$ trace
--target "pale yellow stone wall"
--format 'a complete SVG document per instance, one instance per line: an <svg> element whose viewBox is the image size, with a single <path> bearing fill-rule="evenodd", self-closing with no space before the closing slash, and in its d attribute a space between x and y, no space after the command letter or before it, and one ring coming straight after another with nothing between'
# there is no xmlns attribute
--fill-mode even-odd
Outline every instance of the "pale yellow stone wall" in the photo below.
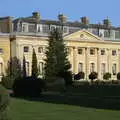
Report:
<svg viewBox="0 0 120 120"><path fill-rule="evenodd" d="M8 61L10 58L10 43L9 36L7 35L0 35L0 48L3 49L3 53L0 53L0 57L1 61L0 61L3 65L3 72L4 74L7 67Z"/></svg>
<svg viewBox="0 0 120 120"><path fill-rule="evenodd" d="M103 77L101 73L101 64L104 63L106 64L106 72L108 72L112 73L112 64L115 63L117 64L117 69L116 73L120 72L120 42L105 41L98 37L84 30L83 30L72 34L65 37L64 38L64 39L66 46L70 49L68 57L72 66L71 70L72 70L73 73L78 73L78 65L80 62L83 63L83 70L85 73L85 79L88 79L88 75L90 74L90 63L95 63L95 71L98 72L98 77L99 79L103 79ZM40 61L44 62L45 56L45 54L43 53L38 53L38 48L39 46L43 46L44 50L48 45L47 38L45 37L40 37L22 36L16 36L15 40L13 41L12 42L12 56L17 56L21 61L22 63L23 57L24 55L27 61L30 63L29 74L31 74L31 69L32 63L31 65L32 59L32 48L35 48L38 60L39 63ZM25 46L29 46L30 51L28 53L24 53L23 51L23 47ZM95 50L95 55L91 55L89 54L89 50L90 48L94 48ZM82 48L83 50L83 54L81 55L78 54L78 48ZM118 55L112 56L112 50L116 50ZM101 55L101 49L105 49L105 55ZM116 79L116 75L112 75L112 79Z"/></svg>

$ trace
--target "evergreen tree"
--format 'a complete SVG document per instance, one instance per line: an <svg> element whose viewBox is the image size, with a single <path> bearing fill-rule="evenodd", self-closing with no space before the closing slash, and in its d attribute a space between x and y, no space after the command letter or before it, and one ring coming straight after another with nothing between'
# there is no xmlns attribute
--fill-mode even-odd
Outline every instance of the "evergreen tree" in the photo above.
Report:
<svg viewBox="0 0 120 120"><path fill-rule="evenodd" d="M50 36L48 41L49 45L49 46L46 53L46 58L47 56L45 67L45 76L48 80L49 79L52 77L64 77L65 79L65 74L66 72L70 72L69 70L71 66L70 67L70 63L67 58L67 53L65 45L63 39L62 31L59 30L61 29L53 29L55 30L51 31Z"/></svg>
<svg viewBox="0 0 120 120"><path fill-rule="evenodd" d="M50 80L50 81L54 79L54 78L57 74L55 68L57 63L56 58L55 50L56 48L55 49L56 44L55 37L54 38L55 34L52 30L50 33L50 35L48 41L48 46L46 52L46 56L45 63L46 61L45 66L45 78L46 80Z"/></svg>
<svg viewBox="0 0 120 120"><path fill-rule="evenodd" d="M21 69L21 65L20 61L17 57L13 57L13 59L12 57L8 63L8 66L6 70L6 74L7 75L3 76L2 81L3 86L5 86L7 88L12 88L12 86L15 80L17 80L17 79L22 77L23 74L21 73L23 73Z"/></svg>
<svg viewBox="0 0 120 120"><path fill-rule="evenodd" d="M33 47L32 60L32 77L35 77L35 79L38 75L38 70L37 63L37 59L36 54L34 49Z"/></svg>
<svg viewBox="0 0 120 120"><path fill-rule="evenodd" d="M23 58L23 77L26 77L26 60L24 55Z"/></svg>
<svg viewBox="0 0 120 120"><path fill-rule="evenodd" d="M56 69L58 76L60 75L61 77L61 73L63 73L69 71L69 70L71 67L70 62L69 62L67 57L68 55L65 45L63 39L62 31L61 31L58 29L57 29L53 32L55 32L56 48L56 51L55 52L57 60Z"/></svg>

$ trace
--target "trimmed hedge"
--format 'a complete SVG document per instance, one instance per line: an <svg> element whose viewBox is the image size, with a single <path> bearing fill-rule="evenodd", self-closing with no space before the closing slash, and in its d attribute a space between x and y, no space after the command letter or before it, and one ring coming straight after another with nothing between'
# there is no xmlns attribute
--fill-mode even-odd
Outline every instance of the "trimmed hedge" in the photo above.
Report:
<svg viewBox="0 0 120 120"><path fill-rule="evenodd" d="M104 96L102 97L109 96L113 96L120 97L120 84L111 84L113 83L109 84L103 84L105 83L97 84L99 83L95 84L89 84L89 82L84 82L84 84L78 84L80 85L74 84L73 83L72 87L69 87L67 91L72 93L85 94L91 96L95 96L99 97Z"/></svg>
<svg viewBox="0 0 120 120"><path fill-rule="evenodd" d="M9 103L9 94L7 90L8 89L5 89L0 83L0 120L8 120L7 114L7 110Z"/></svg>
<svg viewBox="0 0 120 120"><path fill-rule="evenodd" d="M43 89L45 85L45 82L42 80L38 78L28 77L24 77L26 78L19 79L14 82L13 89L13 93L14 91L13 95L19 97L39 97L42 91L42 87Z"/></svg>

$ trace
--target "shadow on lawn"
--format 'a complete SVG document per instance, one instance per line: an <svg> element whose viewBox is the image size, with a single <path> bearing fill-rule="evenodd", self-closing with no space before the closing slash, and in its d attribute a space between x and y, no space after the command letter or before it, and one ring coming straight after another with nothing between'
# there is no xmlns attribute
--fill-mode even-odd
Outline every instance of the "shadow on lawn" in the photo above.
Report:
<svg viewBox="0 0 120 120"><path fill-rule="evenodd" d="M93 97L83 96L73 95L57 94L43 94L38 98L21 98L23 99L31 101L40 101L50 103L59 104L63 104L72 105L90 108L105 109L120 110L120 99L110 99L104 98L100 97L102 98Z"/></svg>

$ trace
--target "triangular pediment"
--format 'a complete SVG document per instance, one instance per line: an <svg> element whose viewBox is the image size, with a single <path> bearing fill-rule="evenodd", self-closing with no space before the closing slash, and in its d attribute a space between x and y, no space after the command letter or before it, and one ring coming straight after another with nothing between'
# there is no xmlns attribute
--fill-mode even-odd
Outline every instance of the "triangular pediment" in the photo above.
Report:
<svg viewBox="0 0 120 120"><path fill-rule="evenodd" d="M103 39L91 33L86 30L82 30L78 31L74 33L68 35L63 38L66 40L74 40L87 41L103 41Z"/></svg>

